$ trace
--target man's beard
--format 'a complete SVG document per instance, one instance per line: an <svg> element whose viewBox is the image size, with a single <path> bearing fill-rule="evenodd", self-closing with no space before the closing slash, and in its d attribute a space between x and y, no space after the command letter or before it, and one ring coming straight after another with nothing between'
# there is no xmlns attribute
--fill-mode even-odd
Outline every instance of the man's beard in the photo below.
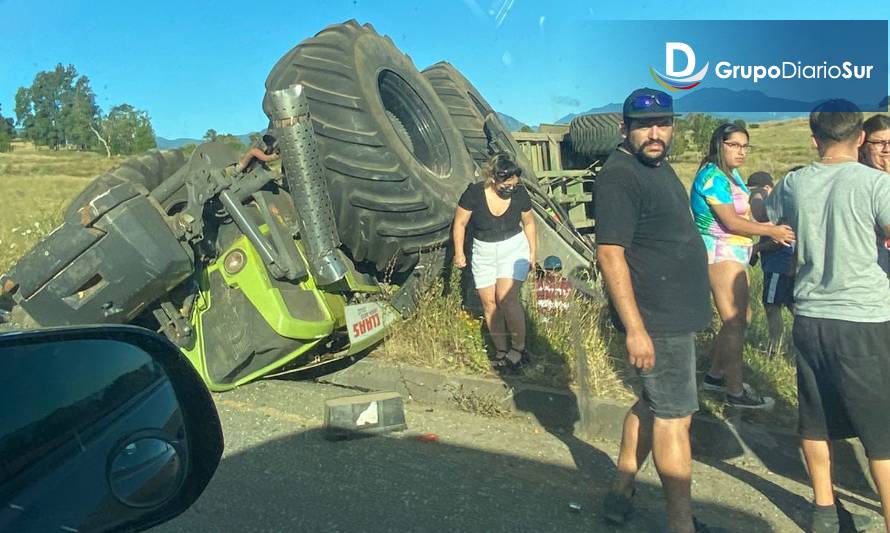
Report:
<svg viewBox="0 0 890 533"><path fill-rule="evenodd" d="M659 140L651 140L653 141L648 141L638 148L635 149L633 146L629 146L630 150L641 163L647 166L654 167L658 166L667 156L670 143L666 144ZM647 155L644 150L647 147L654 144L662 145L662 151L658 156L652 157Z"/></svg>

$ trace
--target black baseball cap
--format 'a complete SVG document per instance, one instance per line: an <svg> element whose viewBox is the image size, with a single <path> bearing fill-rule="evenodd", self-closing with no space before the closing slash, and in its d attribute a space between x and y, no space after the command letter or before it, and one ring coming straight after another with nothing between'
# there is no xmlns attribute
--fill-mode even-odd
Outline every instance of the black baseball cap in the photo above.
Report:
<svg viewBox="0 0 890 533"><path fill-rule="evenodd" d="M668 117L673 117L678 116L673 110L673 98L665 92L649 88L642 88L634 91L628 96L624 102L623 109L623 114L625 122L629 119L638 119Z"/></svg>
<svg viewBox="0 0 890 533"><path fill-rule="evenodd" d="M769 173L762 171L758 171L751 174L748 179L747 184L748 187L759 187L772 186L774 185L774 181L772 177Z"/></svg>

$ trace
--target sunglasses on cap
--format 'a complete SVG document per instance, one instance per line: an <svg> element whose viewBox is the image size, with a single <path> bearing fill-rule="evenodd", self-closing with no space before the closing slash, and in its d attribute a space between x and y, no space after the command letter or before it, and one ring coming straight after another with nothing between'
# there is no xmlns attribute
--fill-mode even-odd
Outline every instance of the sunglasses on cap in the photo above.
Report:
<svg viewBox="0 0 890 533"><path fill-rule="evenodd" d="M672 99L669 95L662 93L657 94L644 94L636 96L631 102L631 106L636 110L640 110L647 109L655 105L662 107L670 107L672 103Z"/></svg>
<svg viewBox="0 0 890 533"><path fill-rule="evenodd" d="M503 181L509 179L515 175L517 177L521 177L522 171L521 167L516 169L500 171L495 172L495 176L499 181Z"/></svg>

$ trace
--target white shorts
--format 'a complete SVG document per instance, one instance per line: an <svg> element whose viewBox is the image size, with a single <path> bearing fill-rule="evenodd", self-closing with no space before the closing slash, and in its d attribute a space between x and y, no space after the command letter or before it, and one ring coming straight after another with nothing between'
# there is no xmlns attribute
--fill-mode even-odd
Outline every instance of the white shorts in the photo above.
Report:
<svg viewBox="0 0 890 533"><path fill-rule="evenodd" d="M503 241L495 242L488 242L474 239L472 249L471 268L476 288L485 288L495 285L497 279L512 279L522 281L526 281L530 268L530 252L529 243L523 231Z"/></svg>

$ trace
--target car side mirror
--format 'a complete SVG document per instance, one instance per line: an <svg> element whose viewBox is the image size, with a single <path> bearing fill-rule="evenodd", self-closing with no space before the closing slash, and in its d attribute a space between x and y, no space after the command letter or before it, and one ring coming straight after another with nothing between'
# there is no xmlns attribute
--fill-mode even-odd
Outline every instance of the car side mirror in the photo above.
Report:
<svg viewBox="0 0 890 533"><path fill-rule="evenodd" d="M143 530L171 519L186 510L203 491L217 467L224 447L219 418L209 393L193 367L169 341L151 331L129 325L48 329L0 335L0 512L0 531L91 531Z"/></svg>

